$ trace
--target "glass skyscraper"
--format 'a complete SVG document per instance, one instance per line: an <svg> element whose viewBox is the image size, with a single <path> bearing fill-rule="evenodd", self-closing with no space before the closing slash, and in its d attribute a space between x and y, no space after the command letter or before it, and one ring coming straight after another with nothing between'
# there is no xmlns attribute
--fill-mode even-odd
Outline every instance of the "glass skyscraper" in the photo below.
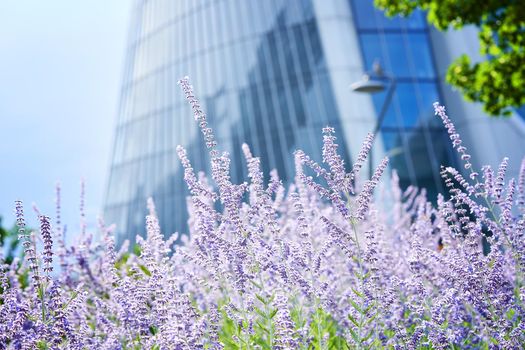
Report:
<svg viewBox="0 0 525 350"><path fill-rule="evenodd" d="M122 238L131 238L144 231L147 197L152 196L156 203L162 230L166 233L177 231L186 232L186 187L183 181L183 172L175 151L177 145L184 145L195 169L209 172L209 161L200 133L177 83L181 77L188 75L215 131L220 149L231 152L234 182L244 180L246 172L240 144L247 142L256 156L260 156L265 174L275 168L284 182L293 178L293 151L300 148L317 160L321 159L321 128L327 125L334 126L346 164L351 164L367 132L373 131L386 93L371 95L354 93L348 88L377 62L396 80L396 88L379 136L374 143L374 159L377 164L380 155L388 154L404 185L414 184L435 191L441 189L439 165L453 162L444 130L433 116L432 103L442 99L431 39L423 14L416 12L409 18L387 19L373 7L373 0L138 0L134 5L121 98L105 206L106 221L116 223Z"/></svg>

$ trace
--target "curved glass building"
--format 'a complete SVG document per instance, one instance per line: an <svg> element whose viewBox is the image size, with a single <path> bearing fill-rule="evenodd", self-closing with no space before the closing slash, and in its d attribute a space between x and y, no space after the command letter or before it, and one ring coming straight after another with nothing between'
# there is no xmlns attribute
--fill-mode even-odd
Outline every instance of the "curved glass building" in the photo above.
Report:
<svg viewBox="0 0 525 350"><path fill-rule="evenodd" d="M374 9L372 0L139 0L134 5L120 107L115 131L114 146L105 206L106 221L116 223L122 238L132 238L144 230L147 197L152 196L156 204L163 232L186 231L185 187L182 170L175 151L177 144L185 146L195 169L207 171L209 166L203 141L176 81L184 76L189 75L218 140L219 149L229 151L233 161L233 181L245 179L245 164L241 150L241 143L247 142L256 156L260 156L265 174L275 167L285 182L293 177L293 150L300 148L317 160L321 159L321 128L327 125L335 127L341 152L350 165L367 132L374 130L379 112L385 102L385 92L372 95L353 92L348 88L377 62L394 78L396 87L374 147L374 163L378 163L382 154L390 155L392 167L397 168L403 185L414 184L435 191L440 190L439 165L453 162L444 130L433 116L432 103L437 100L443 101L439 62L435 62L432 36L421 13L415 13L409 18L386 19L381 12Z"/></svg>

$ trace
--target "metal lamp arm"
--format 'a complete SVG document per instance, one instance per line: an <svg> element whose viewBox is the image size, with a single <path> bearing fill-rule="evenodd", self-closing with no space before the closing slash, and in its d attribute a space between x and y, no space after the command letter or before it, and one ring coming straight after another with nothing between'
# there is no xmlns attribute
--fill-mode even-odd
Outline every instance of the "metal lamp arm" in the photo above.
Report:
<svg viewBox="0 0 525 350"><path fill-rule="evenodd" d="M383 104L377 120L376 125L373 132L374 136L376 136L380 129L384 120L387 111L393 96L394 92L396 88L396 82L395 78L391 77L386 77L390 82L386 97Z"/></svg>
<svg viewBox="0 0 525 350"><path fill-rule="evenodd" d="M376 123L373 133L375 139L381 127L385 117L396 87L396 82L395 78L389 76L385 76L390 82L386 97L383 104ZM369 154L369 177L371 180L373 173L373 160L372 151Z"/></svg>

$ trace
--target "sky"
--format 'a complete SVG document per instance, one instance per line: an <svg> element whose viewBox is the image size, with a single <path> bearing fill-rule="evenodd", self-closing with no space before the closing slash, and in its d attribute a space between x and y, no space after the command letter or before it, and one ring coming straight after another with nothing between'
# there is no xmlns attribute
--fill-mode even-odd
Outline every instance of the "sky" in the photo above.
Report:
<svg viewBox="0 0 525 350"><path fill-rule="evenodd" d="M34 201L43 214L55 217L55 183L61 181L63 217L69 232L79 231L80 180L85 177L86 189L86 213L89 225L93 227L102 209L120 90L127 40L128 23L132 0L0 0L0 163L0 214L3 218L3 226L11 227L14 222L14 201L21 198L24 202L29 224L35 228L37 216L31 208Z"/></svg>

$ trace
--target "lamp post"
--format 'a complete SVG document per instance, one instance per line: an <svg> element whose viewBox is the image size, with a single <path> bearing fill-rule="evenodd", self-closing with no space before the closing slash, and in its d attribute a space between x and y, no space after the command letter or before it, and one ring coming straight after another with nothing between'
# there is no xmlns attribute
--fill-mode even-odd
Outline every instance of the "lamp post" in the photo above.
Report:
<svg viewBox="0 0 525 350"><path fill-rule="evenodd" d="M381 127L395 90L396 86L396 80L391 76L385 74L380 64L376 61L373 65L372 73L365 73L362 78L362 79L350 85L351 90L355 92L373 94L384 91L387 87L384 81L385 80L389 81L387 93L376 122L373 132L374 136L374 140ZM371 178L373 174L373 152L369 152L369 178Z"/></svg>

